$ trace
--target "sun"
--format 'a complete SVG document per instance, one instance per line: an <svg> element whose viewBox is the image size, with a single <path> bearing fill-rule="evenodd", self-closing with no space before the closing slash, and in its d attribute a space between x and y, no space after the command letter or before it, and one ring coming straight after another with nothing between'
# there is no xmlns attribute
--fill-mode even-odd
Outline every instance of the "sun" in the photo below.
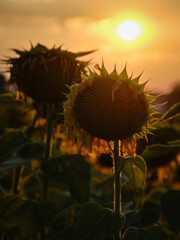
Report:
<svg viewBox="0 0 180 240"><path fill-rule="evenodd" d="M140 36L142 32L142 28L140 24L135 21L131 20L127 20L121 23L117 26L117 33L120 38L125 41L132 41L136 39Z"/></svg>

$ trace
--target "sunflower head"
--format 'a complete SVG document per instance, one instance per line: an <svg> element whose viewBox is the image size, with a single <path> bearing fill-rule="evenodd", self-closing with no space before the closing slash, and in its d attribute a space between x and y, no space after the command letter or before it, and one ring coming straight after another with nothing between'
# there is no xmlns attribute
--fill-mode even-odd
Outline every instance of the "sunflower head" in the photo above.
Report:
<svg viewBox="0 0 180 240"><path fill-rule="evenodd" d="M95 137L109 141L113 140L128 140L134 143L134 137L136 134L141 135L145 135L147 131L147 127L153 113L153 108L150 104L154 97L148 95L148 93L144 89L146 83L142 84L139 84L139 80L141 75L135 78L129 77L125 66L124 70L119 74L117 73L116 68L109 74L102 63L102 68L97 65L95 67L99 72L89 70L89 76L83 76L83 82L73 87L67 100L64 105L65 109L65 121L68 127L70 134L75 135L77 139L82 132L85 136L85 132L92 137Z"/></svg>
<svg viewBox="0 0 180 240"><path fill-rule="evenodd" d="M69 89L66 85L70 85L75 82L81 82L81 72L85 72L85 68L89 62L81 61L77 60L76 58L92 53L94 51L85 52L73 53L66 50L62 50L61 47L49 49L41 44L37 44L34 48L32 45L30 50L22 50L13 49L14 52L20 56L16 58L10 58L4 62L10 64L10 71L11 75L10 80L11 83L15 83L20 91L21 91L26 95L41 102L45 102L52 103L61 102L65 100L65 95L62 93L68 93Z"/></svg>

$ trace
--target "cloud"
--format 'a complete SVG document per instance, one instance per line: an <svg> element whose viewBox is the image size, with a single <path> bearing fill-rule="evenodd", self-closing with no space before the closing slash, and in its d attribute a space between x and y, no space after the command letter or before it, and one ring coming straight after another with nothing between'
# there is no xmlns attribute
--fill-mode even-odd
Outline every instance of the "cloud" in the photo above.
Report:
<svg viewBox="0 0 180 240"><path fill-rule="evenodd" d="M49 36L55 35L57 32L61 34L62 29L61 25L56 17L48 16L44 16L34 15L33 17L29 15L6 14L2 14L1 17L0 26L1 36L3 36L7 41L10 37L13 42L14 39L14 41L19 38L26 39L31 39L31 37L35 37L44 36L49 34Z"/></svg>
<svg viewBox="0 0 180 240"><path fill-rule="evenodd" d="M163 0L157 1L153 4L143 0L136 1L132 0L121 1L117 0L109 0L97 1L93 0L88 2L83 0L13 0L0 0L0 51L2 55L10 55L13 53L8 48L30 48L30 40L34 45L38 42L52 48L54 44L58 46L64 43L63 47L73 51L83 51L95 49L100 49L92 55L93 63L100 63L103 57L109 71L112 70L115 62L121 68L127 60L130 69L135 70L137 74L146 68L148 69L145 74L145 79L155 75L153 82L163 84L163 80L167 82L170 79L177 79L180 74L178 65L180 61L180 35L177 30L180 23L179 13L180 1L167 1ZM146 39L136 44L123 43L117 36L115 32L115 27L120 20L126 15L131 16L135 15L146 22L150 22L151 26L154 31L151 37L149 34ZM149 24L147 29L149 30Z"/></svg>
<svg viewBox="0 0 180 240"><path fill-rule="evenodd" d="M159 11L161 11L161 19L164 15L164 18L166 18L168 11L172 11L175 15L179 16L177 9L179 5L178 0L171 1L170 3L164 0L160 0L153 3L142 0L135 1L133 0L120 1L118 0L107 0L99 1L93 0L89 1L79 0L30 0L32 1L26 0L0 0L0 12L12 13L16 12L18 14L24 13L33 15L34 14L49 15L53 15L59 17L59 19L63 19L67 17L85 16L99 18L99 19L111 17L127 11L131 12L135 11L136 12L140 12L155 18L158 20L159 18Z"/></svg>
<svg viewBox="0 0 180 240"><path fill-rule="evenodd" d="M11 0L1 0L0 5L0 13L9 13L36 15L36 14L41 15L49 15L58 17L59 19L63 19L67 17L86 16L93 16L98 15L100 16L101 14L97 12L97 3L96 1L96 6L93 1L88 3L88 2L80 0L73 1L71 0L35 0L27 1L29 0L17 0L19 1Z"/></svg>

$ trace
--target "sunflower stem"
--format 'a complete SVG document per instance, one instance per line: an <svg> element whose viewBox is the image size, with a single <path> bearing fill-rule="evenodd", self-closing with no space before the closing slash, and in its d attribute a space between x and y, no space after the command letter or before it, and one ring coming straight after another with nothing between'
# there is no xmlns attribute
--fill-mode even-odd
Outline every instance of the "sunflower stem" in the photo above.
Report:
<svg viewBox="0 0 180 240"><path fill-rule="evenodd" d="M49 158L50 152L50 144L51 140L52 128L52 120L53 108L53 104L48 103L47 106L47 119L46 134L47 134L46 136L46 140L45 151L44 158L47 160Z"/></svg>
<svg viewBox="0 0 180 240"><path fill-rule="evenodd" d="M118 213L121 213L121 186L120 171L119 166L120 148L120 142L119 140L115 140L114 143L114 211ZM119 240L120 238L121 233L118 233L114 235L114 240Z"/></svg>
<svg viewBox="0 0 180 240"><path fill-rule="evenodd" d="M15 168L14 166L13 172L12 187L12 193L14 194L18 194L18 187L20 174L21 170L21 166L16 166Z"/></svg>
<svg viewBox="0 0 180 240"><path fill-rule="evenodd" d="M53 109L54 105L49 103L47 105L47 117L46 134L46 143L45 145L44 158L46 162L49 159L50 155L51 140L52 130L52 121ZM44 173L42 177L42 189L41 198L44 202L45 201L48 199L48 178L46 174ZM40 234L40 240L45 240L46 238L46 229L44 228L42 228Z"/></svg>

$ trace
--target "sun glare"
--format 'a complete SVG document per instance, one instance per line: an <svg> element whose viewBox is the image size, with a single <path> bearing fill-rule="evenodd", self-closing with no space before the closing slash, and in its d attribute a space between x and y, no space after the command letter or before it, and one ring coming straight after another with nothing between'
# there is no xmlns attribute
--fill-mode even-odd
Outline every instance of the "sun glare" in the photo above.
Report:
<svg viewBox="0 0 180 240"><path fill-rule="evenodd" d="M136 22L132 20L129 20L125 21L121 23L117 26L117 33L120 38L125 41L132 41L136 39L141 35L142 31L142 27Z"/></svg>
<svg viewBox="0 0 180 240"><path fill-rule="evenodd" d="M155 40L154 39L156 29L154 25L151 21L150 21L144 16L136 14L131 12L126 12L128 13L125 13L120 16L114 16L114 18L111 18L103 19L97 23L91 24L87 31L96 32L104 41L101 48L103 47L107 50L108 49L120 49L124 51L130 51L136 49L142 48L146 45Z"/></svg>

